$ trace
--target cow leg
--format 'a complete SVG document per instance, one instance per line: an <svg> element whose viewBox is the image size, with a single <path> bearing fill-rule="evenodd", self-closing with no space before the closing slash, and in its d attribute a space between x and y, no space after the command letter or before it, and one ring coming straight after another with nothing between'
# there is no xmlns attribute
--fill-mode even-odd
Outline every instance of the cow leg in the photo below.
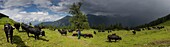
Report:
<svg viewBox="0 0 170 47"><path fill-rule="evenodd" d="M115 43L117 41L115 38Z"/></svg>
<svg viewBox="0 0 170 47"><path fill-rule="evenodd" d="M10 37L11 44L13 44L13 34L11 32Z"/></svg>
<svg viewBox="0 0 170 47"><path fill-rule="evenodd" d="M8 37L9 39L8 35L7 31L6 33L5 31L7 42L9 42Z"/></svg>
<svg viewBox="0 0 170 47"><path fill-rule="evenodd" d="M37 35L37 39L39 39L39 35Z"/></svg>
<svg viewBox="0 0 170 47"><path fill-rule="evenodd" d="M28 37L30 37L29 34L29 32L27 32Z"/></svg>
<svg viewBox="0 0 170 47"><path fill-rule="evenodd" d="M34 36L36 41L37 36L35 35Z"/></svg>
<svg viewBox="0 0 170 47"><path fill-rule="evenodd" d="M107 39L109 40L110 43L111 41L111 39Z"/></svg>

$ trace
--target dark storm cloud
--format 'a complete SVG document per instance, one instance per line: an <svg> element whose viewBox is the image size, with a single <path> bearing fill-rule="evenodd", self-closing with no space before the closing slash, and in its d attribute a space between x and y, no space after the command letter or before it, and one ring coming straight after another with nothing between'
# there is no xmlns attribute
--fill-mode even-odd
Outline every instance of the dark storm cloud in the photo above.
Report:
<svg viewBox="0 0 170 47"><path fill-rule="evenodd" d="M162 17L170 13L170 6L169 4L170 0L84 0L83 3L83 5L81 9L86 13L89 14L101 15L106 16L116 16L114 17L118 18L122 17L127 18L123 20L134 22L132 23L139 23L137 24L149 22L156 19L160 17ZM132 21L133 20L135 21ZM141 22L142 21L144 22Z"/></svg>

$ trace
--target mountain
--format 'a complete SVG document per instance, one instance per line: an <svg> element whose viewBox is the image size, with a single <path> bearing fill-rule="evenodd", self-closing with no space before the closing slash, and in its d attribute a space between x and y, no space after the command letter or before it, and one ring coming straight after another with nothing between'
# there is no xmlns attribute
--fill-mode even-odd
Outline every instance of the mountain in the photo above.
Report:
<svg viewBox="0 0 170 47"><path fill-rule="evenodd" d="M16 22L8 17L8 16L1 13L0 14L0 25L3 25L8 22L9 23L13 24L14 23Z"/></svg>
<svg viewBox="0 0 170 47"><path fill-rule="evenodd" d="M122 20L122 21L118 19L121 19L121 18L117 18L113 16L97 16L97 15L88 14L87 16L88 17L88 22L89 22L90 26L94 26L94 25L100 25L100 24L104 24L108 26L108 25L111 25L111 24L116 24L116 23L125 23L125 21ZM45 26L52 25L52 26L67 26L70 25L69 19L71 16L67 16L57 21L54 21L54 22L43 22L37 25L39 25L41 24L41 25L45 25ZM126 25L126 24L123 24L123 25ZM120 21L121 21L121 22ZM123 22L122 21L123 21Z"/></svg>
<svg viewBox="0 0 170 47"><path fill-rule="evenodd" d="M170 13L169 15L159 18L146 24L137 26L137 27L142 28L150 26L148 27L152 26L163 25L169 26L170 24L169 25L170 21Z"/></svg>
<svg viewBox="0 0 170 47"><path fill-rule="evenodd" d="M69 18L72 16L67 16L59 20L52 22L45 22L39 23L42 25L46 26L50 25L55 26L65 26L70 25ZM39 25L39 24L38 23L38 25Z"/></svg>

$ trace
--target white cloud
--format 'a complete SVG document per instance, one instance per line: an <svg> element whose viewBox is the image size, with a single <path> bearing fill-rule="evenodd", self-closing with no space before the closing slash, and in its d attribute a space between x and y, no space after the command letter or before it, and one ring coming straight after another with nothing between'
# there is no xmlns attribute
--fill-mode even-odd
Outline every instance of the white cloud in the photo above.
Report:
<svg viewBox="0 0 170 47"><path fill-rule="evenodd" d="M48 8L55 12L68 12L70 7L73 3L80 2L80 0L60 0L62 1L58 3L58 6L51 6Z"/></svg>
<svg viewBox="0 0 170 47"><path fill-rule="evenodd" d="M39 5L39 7L45 7L43 8L49 7L52 3L51 4L50 0L33 0L33 4Z"/></svg>
<svg viewBox="0 0 170 47"><path fill-rule="evenodd" d="M9 8L15 6L24 6L28 4L31 4L33 2L30 0L7 0L6 2L5 0L4 7L5 8Z"/></svg>
<svg viewBox="0 0 170 47"><path fill-rule="evenodd" d="M15 10L5 9L5 10L0 10L0 13L2 13L8 15L10 18L18 22L24 22L24 23L35 22L33 24L36 24L41 22L54 21L61 19L63 16L59 16L59 15L50 15L50 14L48 14L48 12L25 12L25 11L21 11L20 9L14 9ZM36 22L36 23L35 23Z"/></svg>
<svg viewBox="0 0 170 47"><path fill-rule="evenodd" d="M63 17L67 15L68 15L69 6L74 3L80 1L78 0L60 0L62 1L58 3L58 6L54 5L53 6L51 0L4 0L3 3L0 3L0 7L5 8L1 10L0 9L0 13L2 13L9 16L10 18L16 21L21 22L27 23L32 22L36 24L37 23L51 21L55 21L62 18ZM49 10L44 10L43 12L39 11L40 12L30 12L24 11L24 7L27 7L33 4L37 6L35 7L38 7L38 9L44 8L49 9ZM50 10L53 11L55 13L56 13L58 14L52 15L47 12ZM19 7L21 8L16 8Z"/></svg>

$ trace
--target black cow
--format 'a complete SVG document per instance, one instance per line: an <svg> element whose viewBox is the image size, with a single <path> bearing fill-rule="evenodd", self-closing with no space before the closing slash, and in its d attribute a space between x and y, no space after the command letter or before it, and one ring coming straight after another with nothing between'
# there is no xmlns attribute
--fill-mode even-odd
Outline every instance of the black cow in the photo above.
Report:
<svg viewBox="0 0 170 47"><path fill-rule="evenodd" d="M14 26L19 32L20 24L21 23L16 23L15 22Z"/></svg>
<svg viewBox="0 0 170 47"><path fill-rule="evenodd" d="M67 31L63 29L62 30L58 29L59 32L62 36L63 34L67 35Z"/></svg>
<svg viewBox="0 0 170 47"><path fill-rule="evenodd" d="M96 31L92 32L95 34L96 34Z"/></svg>
<svg viewBox="0 0 170 47"><path fill-rule="evenodd" d="M77 33L73 33L72 37L73 36L78 36L78 34Z"/></svg>
<svg viewBox="0 0 170 47"><path fill-rule="evenodd" d="M164 26L159 26L156 28L160 29L164 28Z"/></svg>
<svg viewBox="0 0 170 47"><path fill-rule="evenodd" d="M23 23L21 25L22 31L26 31L27 28L33 28L33 27Z"/></svg>
<svg viewBox="0 0 170 47"><path fill-rule="evenodd" d="M107 38L109 41L110 42L112 41L110 40L115 40L115 42L118 40L122 40L122 38L115 34L110 34L112 35L108 35Z"/></svg>
<svg viewBox="0 0 170 47"><path fill-rule="evenodd" d="M149 27L146 28L149 30L151 30L151 28Z"/></svg>
<svg viewBox="0 0 170 47"><path fill-rule="evenodd" d="M82 35L85 39L86 37L93 38L93 35L91 34L82 34Z"/></svg>
<svg viewBox="0 0 170 47"><path fill-rule="evenodd" d="M101 32L101 30L98 30L98 32Z"/></svg>
<svg viewBox="0 0 170 47"><path fill-rule="evenodd" d="M29 38L29 33L34 34L35 40L38 39L39 39L39 35L45 36L45 32L43 31L39 28L34 28L28 25L24 24L21 25L22 29L26 31Z"/></svg>
<svg viewBox="0 0 170 47"><path fill-rule="evenodd" d="M29 33L34 34L35 40L38 39L39 39L39 35L45 36L45 32L37 28L27 28L26 31L29 38Z"/></svg>
<svg viewBox="0 0 170 47"><path fill-rule="evenodd" d="M110 30L107 32L110 33L112 31Z"/></svg>
<svg viewBox="0 0 170 47"><path fill-rule="evenodd" d="M4 29L6 36L7 42L9 42L9 36L10 38L11 44L13 44L13 30L16 28L14 28L8 23L4 25Z"/></svg>
<svg viewBox="0 0 170 47"><path fill-rule="evenodd" d="M102 32L105 32L105 30L102 30Z"/></svg>
<svg viewBox="0 0 170 47"><path fill-rule="evenodd" d="M132 32L135 36L136 32L136 31L132 31Z"/></svg>
<svg viewBox="0 0 170 47"><path fill-rule="evenodd" d="M67 31L69 32L70 33L71 33L75 30L71 29Z"/></svg>

